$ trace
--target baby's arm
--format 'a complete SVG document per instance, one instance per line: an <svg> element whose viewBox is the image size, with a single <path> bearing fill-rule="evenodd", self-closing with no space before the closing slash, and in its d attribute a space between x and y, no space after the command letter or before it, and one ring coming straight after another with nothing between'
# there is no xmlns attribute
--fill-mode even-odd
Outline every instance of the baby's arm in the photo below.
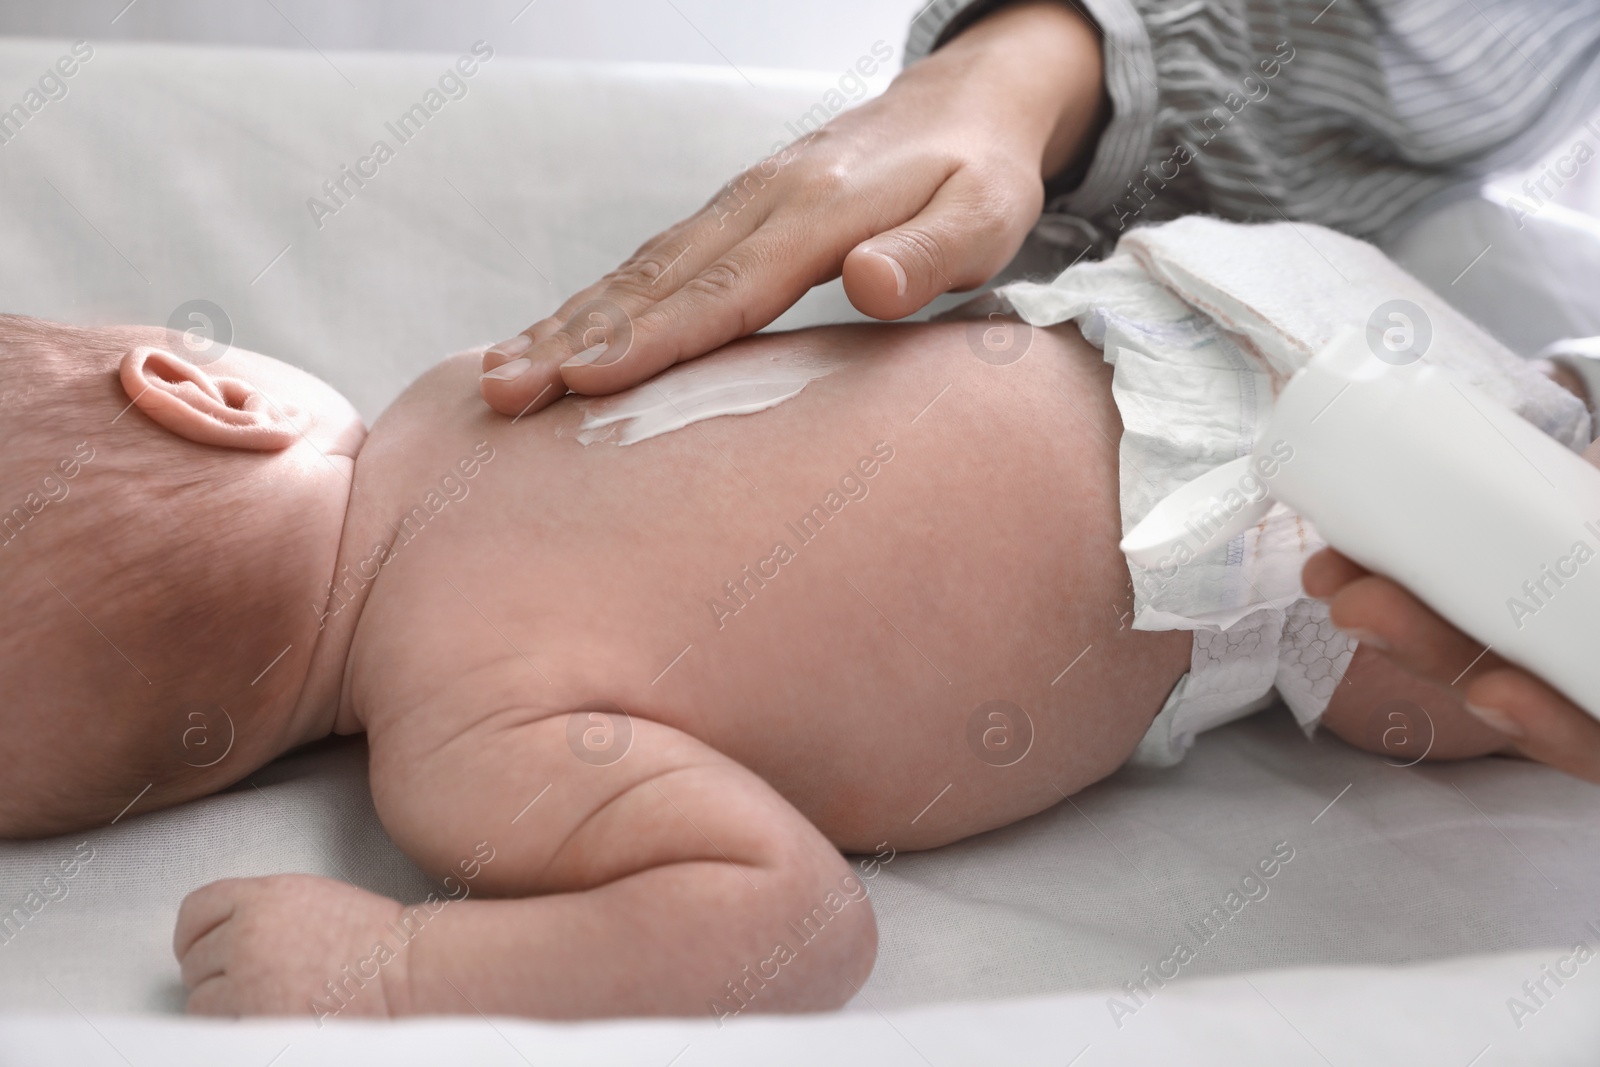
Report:
<svg viewBox="0 0 1600 1067"><path fill-rule="evenodd" d="M606 767L583 761L569 745L568 714L541 717L513 709L431 754L373 740L374 792L384 822L402 848L432 872L450 871L461 885L463 860L492 851L492 861L473 865L472 898L450 903L418 922L408 944L394 930L401 906L338 883L307 879L246 880L206 887L186 901L177 938L194 1011L222 1014L325 1012L349 1002L350 1014L475 1013L562 1017L812 1010L842 1005L870 972L876 949L875 925L864 887L826 839L759 777L682 732L634 717L628 754ZM390 945L392 960L364 969L377 985L332 1000L326 982L349 988L346 966L373 957L377 940Z"/></svg>
<svg viewBox="0 0 1600 1067"><path fill-rule="evenodd" d="M502 739L481 738L433 770L386 820L398 841L427 866L446 869L456 861L457 842L502 838L508 845L482 876L483 889L497 895L547 894L524 899L475 902L440 915L439 938L419 939L411 956L408 1012L495 1012L554 1017L702 1013L719 997L726 1009L739 1010L729 983L759 1011L822 1009L842 1005L871 970L876 948L876 926L862 887L836 849L799 813L758 776L685 733L635 717L628 754L608 767L583 762L569 746L569 715L563 714L508 730ZM549 792L516 823L510 820L548 784ZM602 729L606 724L581 716L581 729Z"/></svg>

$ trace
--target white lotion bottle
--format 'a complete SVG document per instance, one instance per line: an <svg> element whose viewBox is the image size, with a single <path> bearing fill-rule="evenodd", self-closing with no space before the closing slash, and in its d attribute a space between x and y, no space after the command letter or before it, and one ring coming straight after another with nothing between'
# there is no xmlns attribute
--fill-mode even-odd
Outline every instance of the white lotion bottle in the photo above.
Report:
<svg viewBox="0 0 1600 1067"><path fill-rule="evenodd" d="M1163 500L1122 542L1129 559L1147 567L1172 558L1174 546L1185 542L1194 554L1214 548L1261 519L1276 498L1307 519L1331 545L1366 568L1401 583L1459 629L1550 684L1600 720L1600 471L1501 404L1427 361L1396 365L1376 358L1358 329L1342 332L1287 382L1251 455L1214 469ZM1222 496L1253 472L1271 493L1240 507L1223 507ZM1197 528L1207 531L1205 544L1195 544Z"/></svg>

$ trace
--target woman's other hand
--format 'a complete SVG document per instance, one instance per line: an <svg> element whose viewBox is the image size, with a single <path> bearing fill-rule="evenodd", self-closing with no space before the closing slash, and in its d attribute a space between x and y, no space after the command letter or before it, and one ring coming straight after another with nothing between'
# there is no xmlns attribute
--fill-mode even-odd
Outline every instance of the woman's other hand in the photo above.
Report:
<svg viewBox="0 0 1600 1067"><path fill-rule="evenodd" d="M1505 737L1519 753L1588 781L1600 783L1600 724L1543 681L1511 664L1452 626L1400 585L1371 573L1330 548L1310 558L1304 570L1303 585L1309 594L1329 603L1333 623L1414 675L1461 690L1469 711Z"/></svg>

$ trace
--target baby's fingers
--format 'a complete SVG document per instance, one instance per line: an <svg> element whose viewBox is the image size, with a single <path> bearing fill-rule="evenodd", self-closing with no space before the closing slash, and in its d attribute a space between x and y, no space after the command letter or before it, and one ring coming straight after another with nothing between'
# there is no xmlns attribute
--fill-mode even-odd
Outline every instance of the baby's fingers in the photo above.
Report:
<svg viewBox="0 0 1600 1067"><path fill-rule="evenodd" d="M232 917L237 905L239 880L228 879L209 884L191 892L181 904L174 930L173 947L175 957L181 961L196 942Z"/></svg>
<svg viewBox="0 0 1600 1067"><path fill-rule="evenodd" d="M234 985L225 973L220 973L204 980L192 987L186 1005L187 1014L199 1016L238 1018L242 1013L238 1004Z"/></svg>
<svg viewBox="0 0 1600 1067"><path fill-rule="evenodd" d="M192 942L179 956L181 978L186 988L196 990L205 982L226 973L233 924L223 922Z"/></svg>

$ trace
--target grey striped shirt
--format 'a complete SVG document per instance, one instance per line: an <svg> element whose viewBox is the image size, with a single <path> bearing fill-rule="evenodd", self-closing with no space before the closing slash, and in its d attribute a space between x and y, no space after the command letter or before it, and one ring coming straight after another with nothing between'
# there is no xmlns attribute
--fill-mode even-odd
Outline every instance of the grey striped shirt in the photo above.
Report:
<svg viewBox="0 0 1600 1067"><path fill-rule="evenodd" d="M1528 164L1600 109L1600 0L1077 0L1066 0L1090 16L1102 31L1106 84L1114 112L1090 160L1073 174L1071 189L1051 188L1039 234L1064 249L1093 244L1103 252L1128 225L1199 211L1240 219L1294 218L1372 237L1414 209L1499 171ZM934 0L912 24L905 54L913 62L1004 0Z"/></svg>

